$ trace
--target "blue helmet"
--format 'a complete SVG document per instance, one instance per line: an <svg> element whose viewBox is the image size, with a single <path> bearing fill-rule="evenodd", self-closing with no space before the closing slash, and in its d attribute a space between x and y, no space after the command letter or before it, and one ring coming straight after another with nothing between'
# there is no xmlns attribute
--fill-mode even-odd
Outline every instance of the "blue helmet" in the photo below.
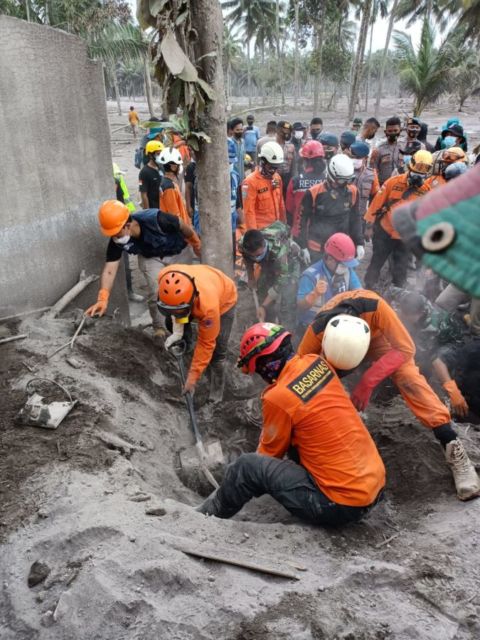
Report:
<svg viewBox="0 0 480 640"><path fill-rule="evenodd" d="M340 137L340 144L350 148L353 143L354 143L356 139L356 135L353 131L347 130L342 133Z"/></svg>
<svg viewBox="0 0 480 640"><path fill-rule="evenodd" d="M358 159L362 159L368 157L370 151L370 147L367 143L360 141L355 141L350 147L350 152L353 158Z"/></svg>
<svg viewBox="0 0 480 640"><path fill-rule="evenodd" d="M334 134L327 132L322 132L319 137L318 140L324 145L333 147L337 147L339 146L339 142L338 137Z"/></svg>
<svg viewBox="0 0 480 640"><path fill-rule="evenodd" d="M446 167L444 174L445 179L448 181L466 172L468 168L464 162L454 162Z"/></svg>
<svg viewBox="0 0 480 640"><path fill-rule="evenodd" d="M238 160L237 153L237 149L236 145L234 141L230 139L227 140L227 145L229 164L233 164L237 162Z"/></svg>

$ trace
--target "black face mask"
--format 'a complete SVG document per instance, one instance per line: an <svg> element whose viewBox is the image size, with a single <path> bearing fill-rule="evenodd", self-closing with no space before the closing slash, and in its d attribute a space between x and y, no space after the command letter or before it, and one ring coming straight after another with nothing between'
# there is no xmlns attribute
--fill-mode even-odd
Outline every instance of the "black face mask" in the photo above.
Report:
<svg viewBox="0 0 480 640"><path fill-rule="evenodd" d="M408 178L408 182L410 186L419 188L423 185L425 180L425 176L422 174L417 173L413 172L409 172Z"/></svg>
<svg viewBox="0 0 480 640"><path fill-rule="evenodd" d="M234 137L237 139L242 139L243 135L243 132L234 132Z"/></svg>
<svg viewBox="0 0 480 640"><path fill-rule="evenodd" d="M335 151L325 151L325 156L327 160L330 160L335 155Z"/></svg>
<svg viewBox="0 0 480 640"><path fill-rule="evenodd" d="M311 134L311 138L315 140L320 136L321 132L322 131L312 131Z"/></svg>
<svg viewBox="0 0 480 640"><path fill-rule="evenodd" d="M395 142L398 138L400 134L398 133L394 134L391 134L387 135L387 140L392 143Z"/></svg>

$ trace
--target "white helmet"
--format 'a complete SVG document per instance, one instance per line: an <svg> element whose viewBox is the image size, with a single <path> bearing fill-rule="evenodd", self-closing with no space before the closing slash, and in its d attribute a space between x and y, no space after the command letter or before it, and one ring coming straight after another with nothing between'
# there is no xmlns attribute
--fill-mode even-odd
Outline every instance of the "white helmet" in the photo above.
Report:
<svg viewBox="0 0 480 640"><path fill-rule="evenodd" d="M281 165L284 161L284 153L282 148L277 142L273 141L269 141L264 143L258 155L259 158L264 158L268 162L273 165Z"/></svg>
<svg viewBox="0 0 480 640"><path fill-rule="evenodd" d="M183 160L181 155L179 151L173 147L165 147L161 152L159 158L161 164L165 165L171 162L179 165L183 165Z"/></svg>
<svg viewBox="0 0 480 640"><path fill-rule="evenodd" d="M328 177L333 181L351 181L354 177L354 167L353 160L345 154L338 154L333 156L328 165L327 172Z"/></svg>
<svg viewBox="0 0 480 640"><path fill-rule="evenodd" d="M322 347L324 355L328 362L333 365L336 369L348 371L357 367L363 360L368 350L370 343L371 334L369 325L361 318L344 314L340 314L331 319L326 326L323 337Z"/></svg>

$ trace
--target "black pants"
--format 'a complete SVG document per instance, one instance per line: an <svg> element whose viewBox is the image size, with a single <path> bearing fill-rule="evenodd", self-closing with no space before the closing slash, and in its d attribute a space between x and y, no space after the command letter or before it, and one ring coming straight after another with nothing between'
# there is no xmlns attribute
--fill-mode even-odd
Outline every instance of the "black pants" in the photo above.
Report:
<svg viewBox="0 0 480 640"><path fill-rule="evenodd" d="M269 494L295 516L318 525L339 525L360 520L378 500L380 495L373 504L365 507L354 507L341 505L331 501L326 495L321 492L306 469L290 460L283 460L254 453L242 454L233 464L228 466L221 486L201 507L211 502L212 509L201 509L205 512L221 518L229 518L234 515L253 497L259 497L264 494Z"/></svg>
<svg viewBox="0 0 480 640"><path fill-rule="evenodd" d="M392 272L392 281L395 286L404 287L406 282L409 257L409 252L401 240L392 239L378 223L375 227L373 238L373 252L371 261L365 276L365 285L367 289L372 289L377 285L382 267L391 254L393 259Z"/></svg>
<svg viewBox="0 0 480 640"><path fill-rule="evenodd" d="M216 341L216 346L212 356L211 363L212 365L219 364L223 365L226 359L228 348L228 344L235 315L235 306L234 306L220 317L220 331ZM191 323L189 322L184 325L184 331L183 338L186 344L187 352L191 350L193 340ZM167 316L165 322L166 328L171 334L173 330L172 316Z"/></svg>

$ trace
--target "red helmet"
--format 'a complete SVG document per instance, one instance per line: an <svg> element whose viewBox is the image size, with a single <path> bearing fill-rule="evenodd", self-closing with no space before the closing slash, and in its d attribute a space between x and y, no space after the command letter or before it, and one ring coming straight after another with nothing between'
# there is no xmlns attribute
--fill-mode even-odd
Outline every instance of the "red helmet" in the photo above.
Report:
<svg viewBox="0 0 480 640"><path fill-rule="evenodd" d="M324 253L333 257L337 262L348 263L355 259L355 255L356 251L354 243L350 237L346 234L338 232L334 234L325 242L324 249Z"/></svg>
<svg viewBox="0 0 480 640"><path fill-rule="evenodd" d="M319 141L314 140L310 140L305 143L305 145L300 149L299 154L303 159L325 158L325 154L323 146Z"/></svg>
<svg viewBox="0 0 480 640"><path fill-rule="evenodd" d="M238 367L241 368L243 373L250 374L255 373L256 367L256 362L258 357L267 355L276 351L285 338L292 335L286 329L276 324L264 322L265 323L257 323L249 328L244 334L241 340L240 347L240 357L238 361Z"/></svg>

